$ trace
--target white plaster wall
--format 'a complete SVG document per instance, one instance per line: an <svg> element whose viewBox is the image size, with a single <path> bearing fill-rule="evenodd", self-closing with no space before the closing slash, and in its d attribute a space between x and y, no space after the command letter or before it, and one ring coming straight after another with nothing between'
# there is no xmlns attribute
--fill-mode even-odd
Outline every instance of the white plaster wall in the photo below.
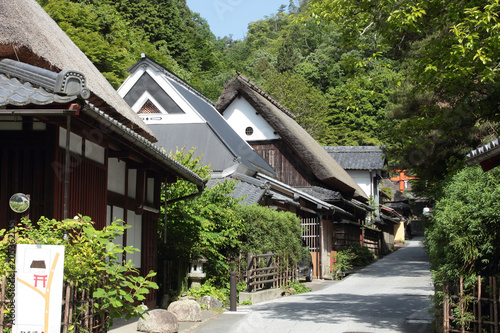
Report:
<svg viewBox="0 0 500 333"><path fill-rule="evenodd" d="M108 190L119 194L126 195L125 191L126 177L126 162L120 161L116 158L108 158Z"/></svg>
<svg viewBox="0 0 500 333"><path fill-rule="evenodd" d="M374 195L372 188L371 180L369 171L359 170L346 170L347 172L360 187L366 194L369 197Z"/></svg>
<svg viewBox="0 0 500 333"><path fill-rule="evenodd" d="M266 140L279 139L280 137L274 133L273 129L261 116L257 114L254 108L243 98L239 97L234 100L226 109L223 114L224 117L236 133L245 141L253 141ZM247 135L245 131L247 127L253 127L253 135Z"/></svg>
<svg viewBox="0 0 500 333"><path fill-rule="evenodd" d="M128 197L133 198L137 197L136 196L137 178L137 170L135 169L129 169L128 172Z"/></svg>
<svg viewBox="0 0 500 333"><path fill-rule="evenodd" d="M154 188L155 182L154 178L147 178L147 187L146 202L150 204L153 204L154 202Z"/></svg>
<svg viewBox="0 0 500 333"><path fill-rule="evenodd" d="M107 220L106 222L108 226L113 222L117 220L124 220L124 209L119 207L113 206L109 206L108 204L107 209ZM123 235L118 235L113 242L117 245L119 245L123 246Z"/></svg>
<svg viewBox="0 0 500 333"><path fill-rule="evenodd" d="M82 155L82 146L83 138L78 135L71 133L70 136L70 151L79 155ZM65 149L66 145L66 137L67 133L66 129L65 129L61 127L59 129L59 146L64 149Z"/></svg>
<svg viewBox="0 0 500 333"><path fill-rule="evenodd" d="M22 121L19 121L19 117L15 116L6 116L1 118L4 121L0 121L0 130L9 130L18 131L22 130L23 125Z"/></svg>
<svg viewBox="0 0 500 333"><path fill-rule="evenodd" d="M105 163L105 148L102 147L96 144L95 144L88 140L86 140L85 143L85 157L86 157L96 162L103 164Z"/></svg>
<svg viewBox="0 0 500 333"><path fill-rule="evenodd" d="M134 211L127 210L127 224L131 226L131 228L127 229L127 246L132 246L138 249L142 249L142 216L136 215ZM132 260L136 268L141 267L141 252L135 252L133 253L126 253L126 260Z"/></svg>

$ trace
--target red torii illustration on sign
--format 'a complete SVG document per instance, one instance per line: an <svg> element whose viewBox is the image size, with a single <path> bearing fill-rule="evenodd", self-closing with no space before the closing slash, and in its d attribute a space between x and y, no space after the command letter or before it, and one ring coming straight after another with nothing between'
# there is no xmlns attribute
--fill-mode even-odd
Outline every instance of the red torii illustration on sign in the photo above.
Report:
<svg viewBox="0 0 500 333"><path fill-rule="evenodd" d="M399 173L399 175L395 177L391 177L390 179L391 181L395 181L399 183L399 189L403 194L406 186L405 185L408 180L417 179L419 178L417 177L410 177L406 175L406 171L408 170L394 170L394 171Z"/></svg>
<svg viewBox="0 0 500 333"><path fill-rule="evenodd" d="M51 269L49 274L48 281L46 281L46 276L34 275L35 285L33 286L27 282L19 278L17 280L42 296L45 302L45 311L44 328L44 332L48 332L49 318L49 313L50 297L52 281L60 254L56 253ZM41 282L39 281L43 281L43 287L46 288L44 293L35 287L37 287L37 282Z"/></svg>

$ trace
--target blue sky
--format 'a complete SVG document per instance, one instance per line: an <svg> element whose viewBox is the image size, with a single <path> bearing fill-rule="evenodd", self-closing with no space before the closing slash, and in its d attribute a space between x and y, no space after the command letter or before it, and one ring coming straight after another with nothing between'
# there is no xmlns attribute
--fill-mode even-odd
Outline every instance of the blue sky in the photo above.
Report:
<svg viewBox="0 0 500 333"><path fill-rule="evenodd" d="M201 17L207 20L211 30L217 37L223 37L232 34L234 39L243 39L247 32L247 27L249 23L277 13L280 5L284 4L288 9L289 0L186 0L188 7L194 12L200 13Z"/></svg>

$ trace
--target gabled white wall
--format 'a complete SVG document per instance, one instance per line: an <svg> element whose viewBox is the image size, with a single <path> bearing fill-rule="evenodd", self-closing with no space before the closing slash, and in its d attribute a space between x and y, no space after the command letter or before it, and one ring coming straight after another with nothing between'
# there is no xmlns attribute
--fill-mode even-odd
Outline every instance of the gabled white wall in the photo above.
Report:
<svg viewBox="0 0 500 333"><path fill-rule="evenodd" d="M374 200L375 207L378 207L379 201L379 196L378 192L379 188L378 183L374 178L378 175L380 176L380 170L370 172L369 170L346 170L347 172L360 187L367 195L369 197Z"/></svg>
<svg viewBox="0 0 500 333"><path fill-rule="evenodd" d="M347 172L360 187L369 197L374 195L373 194L372 184L371 182L370 175L369 171L365 170L346 170Z"/></svg>
<svg viewBox="0 0 500 333"><path fill-rule="evenodd" d="M198 113L174 87L170 82L170 79L164 74L149 66L139 66L137 70L130 75L118 90L119 95L123 97L131 90L144 73L148 73L155 81L174 101L186 114L168 114L168 110L165 110L147 91L137 99L132 108L137 114L149 98L158 108L163 114L150 114L138 115L146 124L176 124L199 123L205 123L205 120Z"/></svg>
<svg viewBox="0 0 500 333"><path fill-rule="evenodd" d="M258 115L253 107L242 97L238 97L227 107L223 114L224 117L236 133L245 141L255 141L279 139L280 137L275 133L273 128L259 115ZM253 135L247 135L245 132L248 127L253 127Z"/></svg>

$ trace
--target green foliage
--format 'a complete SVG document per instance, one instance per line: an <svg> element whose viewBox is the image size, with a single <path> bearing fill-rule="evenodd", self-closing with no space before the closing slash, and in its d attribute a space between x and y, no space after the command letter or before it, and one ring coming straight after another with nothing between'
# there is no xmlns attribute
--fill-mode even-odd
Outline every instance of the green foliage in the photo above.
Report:
<svg viewBox="0 0 500 333"><path fill-rule="evenodd" d="M476 275L493 276L500 273L500 230L498 224L500 217L500 169L494 169L485 173L478 167L464 169L454 176L448 185L444 188L443 195L437 202L426 231L426 242L434 278L436 283L455 280L461 275L466 276L466 282L472 280Z"/></svg>
<svg viewBox="0 0 500 333"><path fill-rule="evenodd" d="M292 266L297 264L308 251L302 246L301 235L301 231L299 219L293 214L288 212L279 212L262 206L254 205L247 206L239 205L236 209L238 215L242 218L246 232L242 237L241 252L244 258L248 253L259 254L263 254L269 252L277 253L280 258L280 264Z"/></svg>
<svg viewBox="0 0 500 333"><path fill-rule="evenodd" d="M287 286L282 286L281 289L288 293L292 295L304 293L312 291L312 289L311 288L306 286L305 284L298 281L293 281L286 285Z"/></svg>
<svg viewBox="0 0 500 333"><path fill-rule="evenodd" d="M420 179L412 189L421 193L429 189L434 191L447 173L456 173L463 165L463 156L484 137L488 140L498 136L500 115L497 95L499 90L499 67L496 60L500 54L497 29L500 21L499 13L500 5L497 1L481 0L458 2L445 2L438 0L402 1L382 1L375 6L369 0L310 0L306 17L322 22L331 22L342 35L343 45L361 50L371 50L375 54L395 57L400 64L402 79L396 80L395 90L390 101L385 101L389 118L393 120L388 127L388 151L398 168L412 170ZM366 60L371 55L362 55Z"/></svg>
<svg viewBox="0 0 500 333"><path fill-rule="evenodd" d="M241 302L241 305L247 305L245 306L252 305L252 302L249 300L245 300Z"/></svg>
<svg viewBox="0 0 500 333"><path fill-rule="evenodd" d="M18 244L38 244L65 245L64 279L79 289L89 289L93 287L98 287L93 296L99 299L94 305L100 311L107 311L112 319L141 315L145 312L140 306L136 306L137 302L143 301L151 289L159 288L152 280L157 273L151 272L145 277L140 276L138 271L134 266L131 260L127 262L122 259L125 254L140 251L130 246L124 247L113 242L116 237L123 235L128 226L119 221L114 222L102 230L96 230L90 218L85 216L81 216L76 220L69 219L64 221L51 220L43 217L35 224L28 220L24 220L10 233L0 229L0 235L5 237L0 243L0 257L2 261L0 268L0 275L5 275L7 270L13 270L7 263L6 258L9 245L8 238L15 236ZM80 311L86 310L80 307Z"/></svg>
<svg viewBox="0 0 500 333"><path fill-rule="evenodd" d="M200 286L191 288L187 291L187 295L197 298L197 299L206 296L212 296L216 298L223 303L228 299L228 289L220 289L216 287L212 284L213 279L205 282Z"/></svg>
<svg viewBox="0 0 500 333"><path fill-rule="evenodd" d="M244 281L237 283L237 291L239 292L246 291L247 287L246 283Z"/></svg>
<svg viewBox="0 0 500 333"><path fill-rule="evenodd" d="M364 266L368 265L374 261L375 257L373 253L366 247L361 246L359 243L355 243L350 249L354 255L355 256L353 260L352 261L353 266Z"/></svg>
<svg viewBox="0 0 500 333"><path fill-rule="evenodd" d="M271 71L267 76L263 89L279 101L298 118L296 119L307 132L316 139L321 140L325 132L327 102L323 94L304 78L296 74L288 72L280 74Z"/></svg>
<svg viewBox="0 0 500 333"><path fill-rule="evenodd" d="M138 1L124 0L38 0L47 12L86 55L116 89L127 76L125 71L139 59L141 53L144 53L196 87L196 83L207 79L222 68L220 51L216 46L215 36L210 32L207 22L197 14L191 12L184 2L169 0L142 0ZM221 93L223 82L217 91ZM214 98L218 96L212 93L209 97Z"/></svg>
<svg viewBox="0 0 500 333"><path fill-rule="evenodd" d="M333 264L330 268L331 273L334 280L340 280L344 275L346 271L353 268L354 266L353 262L356 258L356 254L352 250L348 249L348 250L339 251L335 253L331 256L334 260Z"/></svg>
<svg viewBox="0 0 500 333"><path fill-rule="evenodd" d="M230 259L238 255L241 242L240 239L245 230L244 224L236 211L238 200L233 199L230 195L234 187L234 183L225 181L204 190L202 194L193 199L175 202L167 205L167 226L166 243L164 243L165 220L161 218L159 222L159 237L161 244L161 257L178 259L182 262L187 263L192 259L199 256L205 257L208 261L204 266L208 276L216 277L214 284L219 287L224 286L229 279L230 268L229 263ZM195 185L185 180L180 180L175 183L164 185L162 200L171 200L199 192ZM210 174L209 166L200 165L200 156L194 158L195 150L185 153L183 149L176 152L173 157L182 164L195 172L205 180Z"/></svg>
<svg viewBox="0 0 500 333"><path fill-rule="evenodd" d="M375 41L366 36L363 47L346 46L341 43L342 35L337 27L326 24L317 24L313 17L300 22L295 19L305 11L306 2L288 7L288 14L283 6L276 14L250 24L247 36L243 41L235 41L229 36L217 39L211 32L207 23L199 14L191 12L184 2L169 0L38 0L44 8L111 83L114 87L118 87L127 76L126 69L136 62L142 52L170 70L214 101L219 97L225 83L233 76L235 70L245 73L297 116L297 121L316 139L323 144L336 145L380 144L384 141L380 129L384 126L381 120L390 92L392 70L379 64L386 63L386 54L378 55Z"/></svg>

